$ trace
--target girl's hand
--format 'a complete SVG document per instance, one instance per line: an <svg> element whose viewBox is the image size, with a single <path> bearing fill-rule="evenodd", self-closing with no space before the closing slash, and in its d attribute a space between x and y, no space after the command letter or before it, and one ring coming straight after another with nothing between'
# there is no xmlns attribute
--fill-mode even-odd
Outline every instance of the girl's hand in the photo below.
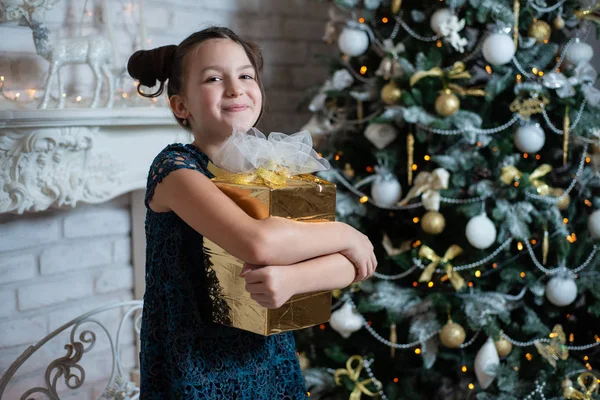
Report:
<svg viewBox="0 0 600 400"><path fill-rule="evenodd" d="M293 277L294 269L281 266L266 266L262 267L245 263L240 275L246 280L246 290L249 292L252 299L262 306L271 309L275 309L280 307L286 302L295 294L294 283L295 281Z"/></svg>
<svg viewBox="0 0 600 400"><path fill-rule="evenodd" d="M350 229L350 233L347 237L350 245L347 250L346 250L341 253L348 258L354 265L356 269L356 277L354 282L362 281L372 276L374 273L377 266L377 261L374 252L374 248L368 237L352 227L348 226Z"/></svg>

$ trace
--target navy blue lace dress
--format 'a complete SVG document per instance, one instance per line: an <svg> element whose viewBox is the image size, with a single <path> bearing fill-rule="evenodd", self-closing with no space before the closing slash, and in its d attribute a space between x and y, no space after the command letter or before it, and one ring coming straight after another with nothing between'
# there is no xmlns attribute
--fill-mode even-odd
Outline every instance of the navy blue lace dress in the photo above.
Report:
<svg viewBox="0 0 600 400"><path fill-rule="evenodd" d="M203 237L172 212L157 213L148 208L157 184L171 172L181 168L193 169L212 178L207 168L208 157L192 145L173 144L168 146L155 158L149 173L145 203L147 208L146 225L147 250L144 303L141 333L141 399L250 399L254 400L307 399L306 390L296 353L293 336L290 332L266 337L209 322L215 305L209 302L209 287L202 246Z"/></svg>

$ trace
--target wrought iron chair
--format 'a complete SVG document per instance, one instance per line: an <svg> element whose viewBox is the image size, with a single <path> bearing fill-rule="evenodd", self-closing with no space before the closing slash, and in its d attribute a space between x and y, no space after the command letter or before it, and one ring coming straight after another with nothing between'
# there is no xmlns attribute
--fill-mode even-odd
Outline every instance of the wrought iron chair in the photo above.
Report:
<svg viewBox="0 0 600 400"><path fill-rule="evenodd" d="M50 362L46 368L44 376L44 386L38 386L27 389L18 399L27 400L34 394L42 395L52 400L60 400L60 395L56 386L61 382L70 390L75 390L80 388L84 385L86 376L85 371L80 362L83 356L94 347L97 337L96 332L88 325L92 324L100 332L106 334L112 354L112 368L109 380L100 398L106 399L135 400L139 399L139 389L134 382L124 375L120 350L121 340L125 327L130 327L129 322L133 322L133 327L139 336L141 320L142 301L127 301L99 308L84 314L59 327L34 345L28 347L9 367L0 379L0 399L4 399L3 395L9 383L19 369L43 346L63 332L69 332L69 343L65 344L67 354ZM114 309L121 309L125 311L119 322L117 332L113 335L103 323L96 319L98 315ZM85 328L78 332L85 323Z"/></svg>

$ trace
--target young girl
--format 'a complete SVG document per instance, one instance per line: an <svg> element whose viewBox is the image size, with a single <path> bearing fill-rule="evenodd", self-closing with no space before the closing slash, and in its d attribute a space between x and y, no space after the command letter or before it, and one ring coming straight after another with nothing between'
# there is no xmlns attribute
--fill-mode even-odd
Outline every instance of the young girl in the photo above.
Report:
<svg viewBox="0 0 600 400"><path fill-rule="evenodd" d="M259 74L262 68L262 56L256 46L243 40L227 28L209 28L191 35L180 44L135 53L129 60L128 72L148 88L160 82L159 91L146 97L160 96L166 81L170 105L178 123L193 134L193 144L169 144L155 159L150 170L145 201L147 212L146 288L141 331L141 399L305 399L307 395L295 350L294 336L290 332L267 337L211 323L211 303L206 285L202 241L205 236L246 263L242 275L251 298L267 308L278 308L295 294L340 288L371 275L377 266L373 248L367 237L347 225L335 222L309 224L275 217L259 220L250 217L216 187L207 168L207 163L231 133L234 122L248 128L255 126L263 111L263 90Z"/></svg>

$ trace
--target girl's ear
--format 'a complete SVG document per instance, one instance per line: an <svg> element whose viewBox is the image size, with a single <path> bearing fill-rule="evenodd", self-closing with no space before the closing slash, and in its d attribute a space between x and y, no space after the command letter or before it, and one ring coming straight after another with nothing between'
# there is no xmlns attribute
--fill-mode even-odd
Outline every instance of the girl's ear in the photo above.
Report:
<svg viewBox="0 0 600 400"><path fill-rule="evenodd" d="M169 98L169 100L170 106L174 114L179 118L183 119L187 119L189 116L189 114L184 104L183 99L180 95L174 95Z"/></svg>

